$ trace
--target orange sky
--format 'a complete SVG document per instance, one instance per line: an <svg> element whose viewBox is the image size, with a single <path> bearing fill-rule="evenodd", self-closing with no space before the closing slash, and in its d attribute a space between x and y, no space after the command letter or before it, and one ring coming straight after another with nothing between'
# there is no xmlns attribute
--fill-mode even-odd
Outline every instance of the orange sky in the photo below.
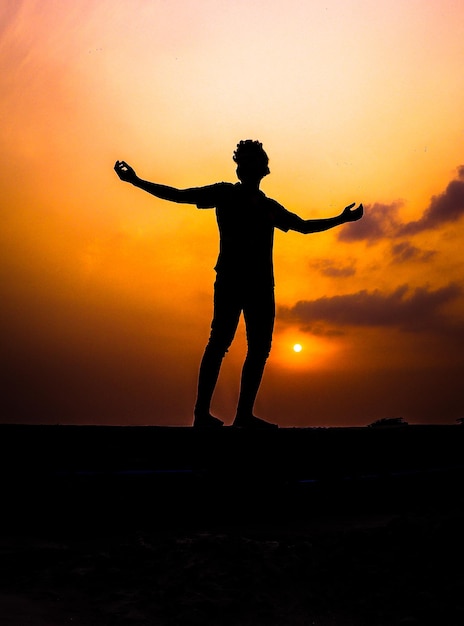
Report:
<svg viewBox="0 0 464 626"><path fill-rule="evenodd" d="M257 403L257 414L287 426L363 425L383 417L402 417L411 422L452 423L464 414L462 397L464 293L461 233L464 210L464 44L464 4L455 0L330 0L326 2L243 0L97 1L21 0L0 6L0 73L2 226L0 230L2 350L6 367L3 421L49 423L190 424L199 361L209 333L214 267L218 246L214 212L160 201L118 180L112 169L115 159L127 159L143 178L183 187L236 180L231 154L240 138L260 139L270 157L271 175L262 182L264 192L304 218L333 216L353 201L365 203L366 215L362 222L317 235L276 233L275 266L278 312L273 348ZM233 418L245 345L242 328L226 360L212 407L228 424ZM304 347L299 354L291 349L296 341Z"/></svg>

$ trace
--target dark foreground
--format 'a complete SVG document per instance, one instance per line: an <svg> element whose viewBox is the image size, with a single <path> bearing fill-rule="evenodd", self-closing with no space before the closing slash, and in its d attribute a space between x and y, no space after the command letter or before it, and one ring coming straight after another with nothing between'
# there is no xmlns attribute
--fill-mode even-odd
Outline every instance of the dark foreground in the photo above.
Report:
<svg viewBox="0 0 464 626"><path fill-rule="evenodd" d="M0 426L2 533L0 540L0 626L111 625L184 625L293 626L312 624L323 626L463 625L464 621L463 520L464 426L404 426L395 428L283 429L275 432L249 433L230 429L209 433L186 428L18 427Z"/></svg>

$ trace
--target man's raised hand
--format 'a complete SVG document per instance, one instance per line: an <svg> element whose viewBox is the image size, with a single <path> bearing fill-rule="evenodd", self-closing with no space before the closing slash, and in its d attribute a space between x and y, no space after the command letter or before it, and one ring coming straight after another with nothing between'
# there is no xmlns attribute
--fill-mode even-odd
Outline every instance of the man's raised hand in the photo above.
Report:
<svg viewBox="0 0 464 626"><path fill-rule="evenodd" d="M356 221L362 218L364 211L362 203L357 208L353 209L356 203L352 203L343 210L342 216L345 222L351 222Z"/></svg>
<svg viewBox="0 0 464 626"><path fill-rule="evenodd" d="M124 181L132 183L138 178L133 168L124 161L116 161L114 168L119 178Z"/></svg>

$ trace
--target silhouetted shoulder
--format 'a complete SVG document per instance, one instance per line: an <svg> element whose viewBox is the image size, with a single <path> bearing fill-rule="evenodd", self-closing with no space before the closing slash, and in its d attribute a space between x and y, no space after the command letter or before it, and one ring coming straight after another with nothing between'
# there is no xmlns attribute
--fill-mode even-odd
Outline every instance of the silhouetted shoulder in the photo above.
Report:
<svg viewBox="0 0 464 626"><path fill-rule="evenodd" d="M301 221L301 218L296 214L289 211L279 203L275 200L266 197L272 219L273 225L280 230L286 232L294 227L297 222Z"/></svg>
<svg viewBox="0 0 464 626"><path fill-rule="evenodd" d="M235 187L234 183L221 182L202 187L196 188L195 191L198 199L195 203L198 208L201 209L215 208L217 205L222 203L232 191Z"/></svg>

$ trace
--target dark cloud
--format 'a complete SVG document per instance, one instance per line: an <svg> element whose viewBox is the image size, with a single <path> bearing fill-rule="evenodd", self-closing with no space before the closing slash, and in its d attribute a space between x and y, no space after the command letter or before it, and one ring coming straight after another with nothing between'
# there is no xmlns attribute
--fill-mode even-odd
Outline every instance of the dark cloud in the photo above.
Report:
<svg viewBox="0 0 464 626"><path fill-rule="evenodd" d="M352 276L356 273L354 262L351 262L342 266L338 266L335 262L330 259L316 259L310 263L310 268L318 271L325 276L332 278L340 278Z"/></svg>
<svg viewBox="0 0 464 626"><path fill-rule="evenodd" d="M393 259L392 263L402 263L412 261L423 262L427 262L436 255L436 251L430 250L423 250L413 245L409 241L405 241L393 245L391 249Z"/></svg>
<svg viewBox="0 0 464 626"><path fill-rule="evenodd" d="M280 310L280 315L283 320L300 324L305 330L319 334L326 325L339 327L354 326L398 328L402 330L415 331L440 327L443 321L442 309L445 305L455 300L462 293L462 289L455 282L434 291L425 286L412 290L406 285L400 286L392 294L384 294L378 290L371 292L363 290L353 294L321 298L311 301L299 301L292 307L285 307Z"/></svg>
<svg viewBox="0 0 464 626"><path fill-rule="evenodd" d="M397 202L389 205L378 203L371 205L366 205L363 220L347 224L338 232L338 240L348 243L362 241L372 244L384 238L396 238L412 236L424 231L439 228L450 223L455 222L464 216L464 164L457 168L457 178L450 182L443 193L432 197L430 203L419 220L401 224L397 213L403 203Z"/></svg>
<svg viewBox="0 0 464 626"><path fill-rule="evenodd" d="M338 238L340 241L347 242L367 241L369 243L374 243L382 239L394 236L400 226L400 222L398 218L398 212L403 203L397 202L390 204L384 204L378 203L366 206L363 218L361 221L346 224L338 233Z"/></svg>
<svg viewBox="0 0 464 626"><path fill-rule="evenodd" d="M444 193L432 197L429 207L425 211L423 215L419 220L407 223L400 228L398 232L399 236L407 236L414 235L425 230L440 228L442 225L457 221L464 215L464 166L458 167L458 178L449 183Z"/></svg>

